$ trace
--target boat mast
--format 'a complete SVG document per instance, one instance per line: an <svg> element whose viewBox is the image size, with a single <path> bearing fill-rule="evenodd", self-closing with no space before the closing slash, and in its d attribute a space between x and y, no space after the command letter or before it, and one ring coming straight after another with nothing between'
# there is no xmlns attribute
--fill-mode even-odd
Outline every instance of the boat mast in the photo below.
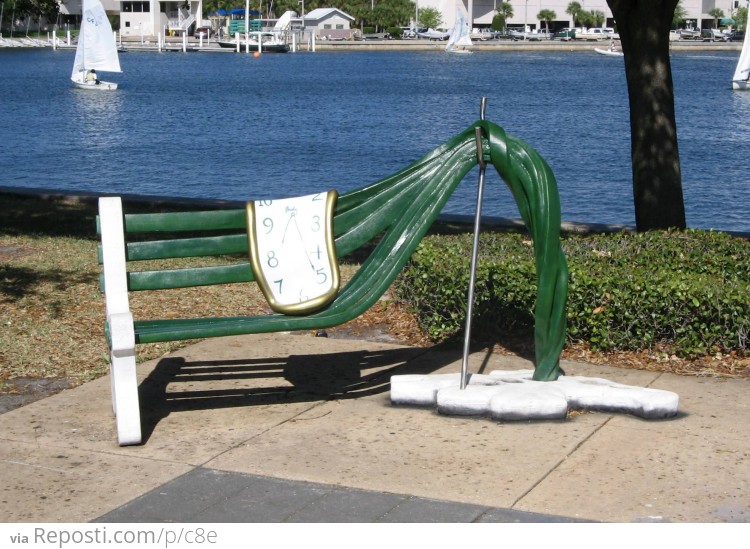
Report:
<svg viewBox="0 0 750 549"><path fill-rule="evenodd" d="M82 0L82 7L81 18L79 26L78 47L80 47L81 53L81 59L82 63L81 67L81 71L85 72L86 67L85 54L84 24L85 22L86 0Z"/></svg>

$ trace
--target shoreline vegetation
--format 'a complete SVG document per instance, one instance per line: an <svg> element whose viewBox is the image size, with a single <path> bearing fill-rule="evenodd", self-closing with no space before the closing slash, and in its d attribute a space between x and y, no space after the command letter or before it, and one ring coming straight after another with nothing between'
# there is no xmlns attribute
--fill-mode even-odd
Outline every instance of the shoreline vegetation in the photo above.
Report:
<svg viewBox="0 0 750 549"><path fill-rule="evenodd" d="M104 335L104 300L98 286L100 267L97 262L98 237L95 232L96 201L94 195L67 195L62 193L0 189L3 205L0 214L0 297L3 313L0 320L0 413L46 395L105 375L108 371L108 353ZM155 318L170 310L176 315L218 316L252 314L269 310L255 285L235 284L205 288L152 292L142 298L137 292L131 296L131 307L139 318ZM595 352L583 344L567 345L562 358L623 367L701 376L725 376L750 378L750 357L740 354L718 354L690 360L659 351ZM362 316L344 325L327 330L329 337L374 340L421 347L434 345L420 327L417 317L391 288L382 300ZM207 202L153 197L125 197L127 211L163 211L175 207L205 209ZM484 345L489 352L533 357L533 336L525 330ZM138 362L160 357L193 342L138 345ZM448 216L433 227L432 234L453 234L471 231L471 224ZM628 231L627 227L578 225L568 231ZM513 222L491 227L487 231L519 232ZM358 265L342 265L342 277L351 276ZM17 404L9 406L2 402L3 397L15 397ZM213 207L235 205L227 202L212 201ZM437 345L458 345L455 339Z"/></svg>

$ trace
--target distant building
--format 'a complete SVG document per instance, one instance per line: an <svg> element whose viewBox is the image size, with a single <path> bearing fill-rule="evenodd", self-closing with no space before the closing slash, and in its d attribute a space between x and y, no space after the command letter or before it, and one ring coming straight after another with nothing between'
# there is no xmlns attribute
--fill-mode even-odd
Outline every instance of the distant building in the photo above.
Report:
<svg viewBox="0 0 750 549"><path fill-rule="evenodd" d="M303 19L305 31L314 33L318 38L325 39L342 39L349 38L351 34L351 24L356 18L336 8L317 8L305 14Z"/></svg>
<svg viewBox="0 0 750 549"><path fill-rule="evenodd" d="M202 19L203 0L102 0L102 4L107 14L119 18L119 25L115 23L113 27L123 36L143 36L150 37L160 33L165 30L174 34L189 31L197 22L199 27ZM60 10L63 15L81 15L82 0L61 0Z"/></svg>
<svg viewBox="0 0 750 549"><path fill-rule="evenodd" d="M546 22L538 20L537 16L543 9L555 12L555 20L550 22L550 29L576 26L570 15L565 12L571 0L504 0L513 7L513 15L506 22L509 26L521 29L526 25L531 30L544 30ZM747 0L682 0L681 4L687 13L686 20L690 20L695 28L710 28L714 26L714 18L707 13L714 8L722 9L726 17L731 17L736 9L747 5ZM469 15L472 27L489 27L496 12L503 0L463 0L464 5ZM419 8L431 7L441 12L443 21L441 28L446 29L452 28L455 21L455 0L419 0ZM580 3L586 11L596 10L605 13L605 27L615 27L615 21L606 0L586 0Z"/></svg>
<svg viewBox="0 0 750 549"><path fill-rule="evenodd" d="M107 14L114 17L113 26L123 36L154 36L165 30L174 34L190 31L193 27L203 25L203 0L101 0ZM555 19L549 23L551 30L575 26L573 18L565 12L571 0L505 0L513 8L513 15L506 23L512 28L535 30L544 30L546 22L538 20L537 16L543 9L555 12ZM317 8L304 15L304 26L307 32L313 32L320 38L341 39L350 37L354 17L336 8ZM722 9L726 17L732 17L740 6L745 8L747 0L682 0L681 4L687 13L686 19L695 28L712 28L717 21L707 13L715 8ZM462 0L469 16L472 27L489 27L496 12L503 0ZM455 0L418 0L419 8L436 8L442 15L442 29L451 29L455 21ZM587 0L580 2L586 11L598 10L605 14L605 27L612 27L616 25L606 0ZM60 11L62 15L80 16L82 0L61 0Z"/></svg>

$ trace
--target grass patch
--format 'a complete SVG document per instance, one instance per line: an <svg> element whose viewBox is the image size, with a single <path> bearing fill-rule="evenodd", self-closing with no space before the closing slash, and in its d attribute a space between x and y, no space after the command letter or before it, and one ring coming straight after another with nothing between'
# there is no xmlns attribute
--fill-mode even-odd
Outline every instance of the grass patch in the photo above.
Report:
<svg viewBox="0 0 750 549"><path fill-rule="evenodd" d="M96 378L108 372L108 350L104 334L104 297L99 288L100 266L97 261L98 236L95 231L96 206L94 201L68 198L43 199L5 194L0 212L0 380L0 391L8 380L16 378L65 378L76 384ZM233 284L193 288L131 293L130 305L135 317L140 319L255 315L271 313L257 284ZM156 358L192 343L187 341L137 345L137 362ZM219 257L169 261L171 266L188 260L193 265L224 264L247 259L238 257ZM128 212L166 211L169 207L128 203ZM357 265L349 263L341 266L342 279L346 280L356 271Z"/></svg>

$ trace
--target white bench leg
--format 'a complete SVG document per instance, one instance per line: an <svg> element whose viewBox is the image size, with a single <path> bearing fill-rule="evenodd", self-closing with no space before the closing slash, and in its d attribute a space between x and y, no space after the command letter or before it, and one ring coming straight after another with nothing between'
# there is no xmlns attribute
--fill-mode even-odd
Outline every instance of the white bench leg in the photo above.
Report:
<svg viewBox="0 0 750 549"><path fill-rule="evenodd" d="M142 439L137 375L135 355L135 341L132 314L128 312L109 316L109 324L112 341L110 370L113 408L116 418L118 441L121 446L141 443Z"/></svg>
<svg viewBox="0 0 750 549"><path fill-rule="evenodd" d="M125 242L122 205L119 197L104 197L99 199L99 211L104 273L104 281L107 319L111 335L110 368L113 410L116 418L119 445L139 444L142 440L135 356L135 338L132 314L129 309L125 249Z"/></svg>

